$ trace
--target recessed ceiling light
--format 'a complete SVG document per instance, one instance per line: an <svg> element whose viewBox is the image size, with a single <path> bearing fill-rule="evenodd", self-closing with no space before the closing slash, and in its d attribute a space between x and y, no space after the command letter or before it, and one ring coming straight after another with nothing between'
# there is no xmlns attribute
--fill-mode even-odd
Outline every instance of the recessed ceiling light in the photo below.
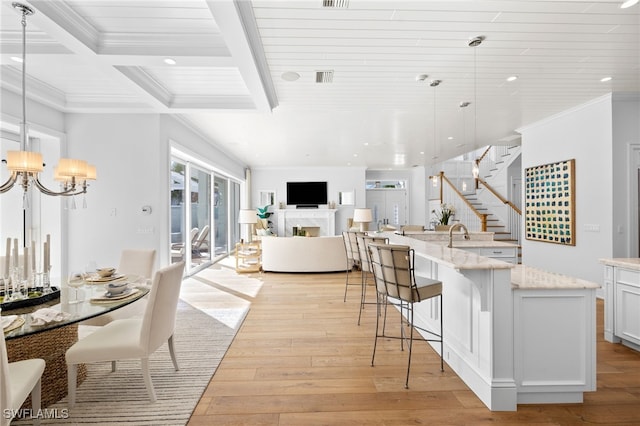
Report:
<svg viewBox="0 0 640 426"><path fill-rule="evenodd" d="M633 6L637 4L640 0L625 0L620 6L621 9L625 9Z"/></svg>
<svg viewBox="0 0 640 426"><path fill-rule="evenodd" d="M454 138L453 136L450 136L446 139L451 140L455 139Z"/></svg>
<svg viewBox="0 0 640 426"><path fill-rule="evenodd" d="M518 79L518 76L517 76L513 75L515 76L511 76L506 79L508 82L512 82Z"/></svg>
<svg viewBox="0 0 640 426"><path fill-rule="evenodd" d="M423 81L427 79L428 78L428 74L420 74L415 77L416 82L417 81Z"/></svg>
<svg viewBox="0 0 640 426"><path fill-rule="evenodd" d="M353 154L353 157L358 157L358 154Z"/></svg>
<svg viewBox="0 0 640 426"><path fill-rule="evenodd" d="M351 166L351 163L349 162L348 161L347 166Z"/></svg>
<svg viewBox="0 0 640 426"><path fill-rule="evenodd" d="M365 141L364 146L368 146L369 144L370 143L366 142Z"/></svg>
<svg viewBox="0 0 640 426"><path fill-rule="evenodd" d="M612 80L612 77L608 76L609 77L605 77L600 80L602 82L607 82Z"/></svg>
<svg viewBox="0 0 640 426"><path fill-rule="evenodd" d="M165 58L164 61L166 64L171 65L176 65L177 62L173 59L171 58Z"/></svg>
<svg viewBox="0 0 640 426"><path fill-rule="evenodd" d="M420 151L420 155L424 155L425 154L424 151Z"/></svg>
<svg viewBox="0 0 640 426"><path fill-rule="evenodd" d="M282 79L286 81L295 81L299 79L300 78L300 74L296 72L284 72L281 76Z"/></svg>
<svg viewBox="0 0 640 426"><path fill-rule="evenodd" d="M12 56L11 59L12 60L19 63L22 63L23 61L21 57L18 57Z"/></svg>

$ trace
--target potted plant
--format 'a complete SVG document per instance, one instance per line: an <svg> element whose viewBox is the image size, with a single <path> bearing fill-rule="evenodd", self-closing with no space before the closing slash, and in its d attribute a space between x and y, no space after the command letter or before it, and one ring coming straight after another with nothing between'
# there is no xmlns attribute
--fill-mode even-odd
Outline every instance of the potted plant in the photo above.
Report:
<svg viewBox="0 0 640 426"><path fill-rule="evenodd" d="M441 203L439 211L433 210L432 213L435 217L436 225L436 231L444 230L448 230L450 226L449 222L455 214L455 206L451 204Z"/></svg>
<svg viewBox="0 0 640 426"><path fill-rule="evenodd" d="M266 205L263 207L258 207L256 208L258 219L259 224L258 229L263 229L271 233L271 228L272 222L268 218L274 213L268 211L270 205Z"/></svg>

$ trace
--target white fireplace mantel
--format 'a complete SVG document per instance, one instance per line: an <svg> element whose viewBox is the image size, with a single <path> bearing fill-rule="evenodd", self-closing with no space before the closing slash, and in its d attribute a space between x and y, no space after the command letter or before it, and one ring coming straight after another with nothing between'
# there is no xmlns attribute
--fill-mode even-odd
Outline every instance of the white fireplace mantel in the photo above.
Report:
<svg viewBox="0 0 640 426"><path fill-rule="evenodd" d="M281 209L277 211L278 234L288 237L292 236L293 227L299 226L304 227L319 227L319 236L331 236L335 235L335 221L336 209Z"/></svg>

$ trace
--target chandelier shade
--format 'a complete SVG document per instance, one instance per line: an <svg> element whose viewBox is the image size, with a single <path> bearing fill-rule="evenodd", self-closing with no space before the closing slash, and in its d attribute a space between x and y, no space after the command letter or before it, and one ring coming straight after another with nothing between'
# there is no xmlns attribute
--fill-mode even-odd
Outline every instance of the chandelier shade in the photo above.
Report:
<svg viewBox="0 0 640 426"><path fill-rule="evenodd" d="M7 151L7 168L12 172L17 172L38 173L43 171L43 161L41 153L26 151Z"/></svg>

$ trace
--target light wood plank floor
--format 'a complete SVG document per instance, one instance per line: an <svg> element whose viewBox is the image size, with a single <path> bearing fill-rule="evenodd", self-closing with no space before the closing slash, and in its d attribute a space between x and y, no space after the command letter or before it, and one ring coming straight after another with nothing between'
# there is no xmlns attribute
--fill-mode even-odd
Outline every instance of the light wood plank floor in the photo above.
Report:
<svg viewBox="0 0 640 426"><path fill-rule="evenodd" d="M401 352L398 341L385 341L379 344L375 367L370 366L375 320L375 306L367 305L361 325L357 325L359 288L350 286L347 302L343 302L344 274L285 274L265 273L252 275L264 281L262 287L251 303L250 311L235 339L195 410L188 425L397 425L420 424L446 425L517 424L557 425L590 424L640 424L640 354L618 344L611 344L602 340L603 304L598 300L597 392L587 393L584 404L520 405L517 412L490 412L445 363L445 373L439 371L439 357L423 342L415 343L409 391L404 389L406 352Z"/></svg>

